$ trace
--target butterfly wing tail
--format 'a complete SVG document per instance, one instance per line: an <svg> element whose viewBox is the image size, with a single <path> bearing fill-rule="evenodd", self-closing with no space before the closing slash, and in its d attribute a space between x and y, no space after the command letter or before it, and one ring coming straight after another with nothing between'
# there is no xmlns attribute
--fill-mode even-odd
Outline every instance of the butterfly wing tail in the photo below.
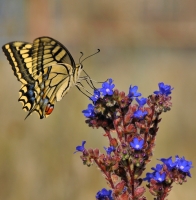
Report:
<svg viewBox="0 0 196 200"><path fill-rule="evenodd" d="M25 119L29 116L35 111L39 114L41 120L42 119L48 117L52 112L54 108L54 98L52 102L47 96L45 98L44 96L40 94L43 93L39 88L37 84L25 84L27 85L23 85L19 91L20 96L18 100L18 101L22 102L23 106L23 110L28 111L29 111Z"/></svg>
<svg viewBox="0 0 196 200"><path fill-rule="evenodd" d="M20 101L23 105L23 110L28 111L30 111L29 112L25 119L29 116L35 111L37 111L40 117L40 119L44 118L44 115L41 109L40 108L40 103L39 94L38 96L36 92L35 84L24 84L26 85L22 85L21 89L19 91L19 96L20 94L18 101ZM39 101L39 104L36 103Z"/></svg>

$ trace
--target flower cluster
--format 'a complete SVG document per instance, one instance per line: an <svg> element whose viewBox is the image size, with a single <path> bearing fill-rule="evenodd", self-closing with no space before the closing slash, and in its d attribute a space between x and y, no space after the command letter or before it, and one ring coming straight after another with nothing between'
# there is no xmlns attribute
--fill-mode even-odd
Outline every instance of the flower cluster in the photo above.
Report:
<svg viewBox="0 0 196 200"><path fill-rule="evenodd" d="M111 190L107 190L104 188L96 194L96 199L101 200L113 200L117 199L126 200L130 199L141 200L147 199L143 195L146 189L141 184L143 180L141 176L146 167L146 164L150 162L155 144L155 140L158 130L158 124L161 120L159 115L170 110L172 105L170 95L173 89L171 86L163 83L159 83L159 90L155 92L147 98L141 97L143 95L138 92L138 86L130 86L128 94L126 96L125 92L120 92L116 89L112 79L108 79L108 81L103 83L101 88L94 91L94 95L89 99L93 102L88 105L87 109L82 111L86 118L86 122L90 127L97 128L103 128L105 132L104 136L108 138L109 143L108 147L104 147L106 153L101 153L99 149L85 148L85 141L83 141L81 146L76 146L76 152L82 152L81 158L84 165L90 166L94 163L96 164L103 174ZM157 183L164 183L170 177L171 182L174 181L170 176L175 171L175 179L180 183L185 180L186 175L190 176L191 163L182 158L176 157L175 165L168 159L160 159L164 163L162 167L157 166L153 173L149 173L145 179L149 182L148 186L154 195L159 199L160 195L154 188ZM164 190L163 187L164 194L168 194L169 190Z"/></svg>
<svg viewBox="0 0 196 200"><path fill-rule="evenodd" d="M146 174L146 178L142 179L147 181L150 183L146 186L150 189L151 194L160 197L160 199L164 199L168 194L172 187L172 184L175 182L179 184L183 184L182 183L187 181L186 178L187 176L191 177L190 170L192 167L192 162L185 160L186 159L184 157L180 158L177 155L174 162L172 161L172 157L167 158L169 159L165 159L163 158L159 160L163 162L162 166L161 164L157 164L155 168L150 168L154 171L152 173L148 173Z"/></svg>

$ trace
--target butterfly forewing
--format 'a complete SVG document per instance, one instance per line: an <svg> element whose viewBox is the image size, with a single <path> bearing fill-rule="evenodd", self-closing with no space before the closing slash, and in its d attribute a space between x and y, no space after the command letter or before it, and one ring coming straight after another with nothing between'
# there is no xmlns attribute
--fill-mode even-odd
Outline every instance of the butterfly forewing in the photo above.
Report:
<svg viewBox="0 0 196 200"><path fill-rule="evenodd" d="M14 74L20 82L24 84L29 83L34 83L34 80L32 76L32 44L24 42L12 42L3 46L2 48L14 72Z"/></svg>
<svg viewBox="0 0 196 200"><path fill-rule="evenodd" d="M39 73L43 73L43 69L48 66L50 66L57 63L65 63L71 65L74 69L75 67L75 63L71 55L67 49L61 44L55 40L51 38L47 37L42 37L34 40L33 45L33 56L32 54L33 62L33 67L32 71L35 78L41 74Z"/></svg>
<svg viewBox="0 0 196 200"><path fill-rule="evenodd" d="M32 112L36 111L39 115L41 119L42 118L49 116L53 110L55 102L61 100L63 96L67 93L71 86L75 83L78 76L78 70L72 57L68 50L60 43L52 38L46 37L41 37L34 40L33 44L28 43L24 42L13 42L6 44L2 47L5 54L11 65L15 75L22 84L21 88L19 92L19 101L22 102L24 110L29 111L27 118ZM77 71L77 77L75 76Z"/></svg>

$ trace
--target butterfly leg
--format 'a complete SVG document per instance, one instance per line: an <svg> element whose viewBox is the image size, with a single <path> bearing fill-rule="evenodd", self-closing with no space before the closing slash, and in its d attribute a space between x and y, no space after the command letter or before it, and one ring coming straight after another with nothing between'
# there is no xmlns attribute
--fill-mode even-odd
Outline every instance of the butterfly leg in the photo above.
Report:
<svg viewBox="0 0 196 200"><path fill-rule="evenodd" d="M88 94L92 95L89 91L85 89L83 85L81 83L77 83L79 84L76 84L77 89L81 92L86 96L89 98L91 97L89 96L84 92L81 90L81 88L85 90Z"/></svg>

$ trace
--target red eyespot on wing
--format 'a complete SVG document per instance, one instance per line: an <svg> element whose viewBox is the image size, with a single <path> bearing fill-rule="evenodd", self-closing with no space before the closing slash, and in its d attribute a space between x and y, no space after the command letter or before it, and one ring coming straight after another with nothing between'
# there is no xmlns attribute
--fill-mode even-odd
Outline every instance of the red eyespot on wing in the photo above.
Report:
<svg viewBox="0 0 196 200"><path fill-rule="evenodd" d="M54 108L54 105L53 105L49 103L48 103L45 109L45 113L46 115L50 115L52 112Z"/></svg>

